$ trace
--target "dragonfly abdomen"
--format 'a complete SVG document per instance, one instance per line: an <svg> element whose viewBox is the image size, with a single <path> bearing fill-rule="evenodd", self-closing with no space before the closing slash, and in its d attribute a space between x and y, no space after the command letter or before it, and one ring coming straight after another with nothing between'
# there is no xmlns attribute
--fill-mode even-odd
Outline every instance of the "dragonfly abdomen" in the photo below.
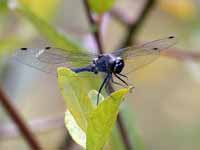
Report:
<svg viewBox="0 0 200 150"><path fill-rule="evenodd" d="M70 69L76 73L85 72L94 72L91 66L85 66L87 67L76 68Z"/></svg>

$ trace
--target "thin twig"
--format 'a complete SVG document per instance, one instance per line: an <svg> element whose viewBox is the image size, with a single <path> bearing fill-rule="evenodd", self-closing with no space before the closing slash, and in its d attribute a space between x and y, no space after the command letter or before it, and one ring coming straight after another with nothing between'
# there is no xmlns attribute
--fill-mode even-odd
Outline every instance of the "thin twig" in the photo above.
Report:
<svg viewBox="0 0 200 150"><path fill-rule="evenodd" d="M92 32L95 39L96 45L97 43L97 47L98 49L100 54L103 54L103 49L101 43L99 32L99 24L96 24L96 23L90 11L89 5L87 1L88 0L83 0L83 2L85 9L87 17L91 26L91 28L93 32ZM69 138L66 143L65 141L61 146L62 147L66 147L70 145L71 148L73 144L73 142L71 138Z"/></svg>
<svg viewBox="0 0 200 150"><path fill-rule="evenodd" d="M199 61L200 59L200 53L198 52L192 52L188 50L178 49L172 48L167 49L169 50L162 51L165 53L161 54L168 57L174 58L181 61L184 60L190 59L195 61ZM120 22L124 25L126 26L130 26L131 22L130 18L129 20L128 18L125 13L124 13L119 9L116 8L112 10L110 14L111 14L111 16ZM120 47L124 47L122 46L124 45L120 46ZM125 44L124 46L126 46Z"/></svg>
<svg viewBox="0 0 200 150"><path fill-rule="evenodd" d="M119 113L117 119L117 124L120 131L120 133L123 138L123 140L127 143L123 146L125 146L126 150L133 150L134 149L133 144L129 144L130 142L129 135L128 137L127 131L124 124L123 118L121 114L122 113Z"/></svg>
<svg viewBox="0 0 200 150"><path fill-rule="evenodd" d="M99 24L97 24L93 17L91 11L90 13L90 9L89 4L87 0L83 0L83 2L86 12L87 17L89 21L91 28L92 29L94 29L92 33L93 33L94 38L97 45L98 50L100 54L103 54L104 53L101 42L100 34L99 29L100 31Z"/></svg>
<svg viewBox="0 0 200 150"><path fill-rule="evenodd" d="M126 34L124 39L125 39L119 47L122 48L120 47L125 47L131 44L132 42L133 40L134 42L134 35L135 37L138 30L140 26L141 27L142 24L146 18L150 11L151 9L152 11L152 9L155 4L155 0L147 0L147 1L144 6L141 13L140 14L137 20L131 24L128 25L128 29L127 34Z"/></svg>
<svg viewBox="0 0 200 150"><path fill-rule="evenodd" d="M25 123L21 116L19 114L17 110L6 95L1 87L0 88L0 100L2 104L2 105L10 116L17 126L20 131L24 137L25 140L29 143L30 147L34 150L39 150L40 148L40 146L38 142L35 138L34 136L28 127Z"/></svg>
<svg viewBox="0 0 200 150"><path fill-rule="evenodd" d="M59 114L59 115L52 117L48 117L36 119L30 120L32 121L27 121L27 124L32 130L35 134L43 132L47 132L47 131L59 128L64 128L63 118L63 114ZM19 136L19 132L17 131L16 126L12 123L4 123L0 124L0 134L2 139L15 138Z"/></svg>
<svg viewBox="0 0 200 150"><path fill-rule="evenodd" d="M124 145L126 149L127 150L133 150L134 148L133 142L132 144L129 137L129 136L124 123L123 120L121 113L119 113L117 119L117 123L118 129L122 138ZM114 92L114 87L113 89L112 84L108 84L107 90L106 88L107 93L111 93Z"/></svg>
<svg viewBox="0 0 200 150"><path fill-rule="evenodd" d="M120 47L125 47L131 44L133 39L133 36L135 36L138 29L141 25L147 16L147 15L153 7L155 3L155 0L147 0L147 1L144 6L137 20L131 23L131 24L129 23L127 24L128 28L128 30L125 36L125 39L119 47L122 48ZM130 150L135 148L129 143L131 143L126 130L125 126L123 122L122 116L119 114L117 121L118 123L118 128L119 128L121 132L120 131L122 138L123 136L124 144L126 141L126 144L125 145L127 150ZM112 90L111 88L110 90Z"/></svg>
<svg viewBox="0 0 200 150"><path fill-rule="evenodd" d="M91 26L93 26L97 27L95 31L94 30L93 35L98 47L98 50L100 54L104 53L104 51L103 51L101 42L100 38L100 34L99 30L100 28L99 26L95 21L92 16L92 13L90 11L89 5L87 1L88 0L83 0L87 15L88 19L90 22ZM120 133L122 137L122 139L127 150L132 150L132 146L128 136L128 133L125 128L124 124L120 115L120 113L119 113L117 121L117 125L118 123L119 128L118 128ZM108 86L110 90L107 91L108 95L109 94L114 91L112 86L110 83Z"/></svg>

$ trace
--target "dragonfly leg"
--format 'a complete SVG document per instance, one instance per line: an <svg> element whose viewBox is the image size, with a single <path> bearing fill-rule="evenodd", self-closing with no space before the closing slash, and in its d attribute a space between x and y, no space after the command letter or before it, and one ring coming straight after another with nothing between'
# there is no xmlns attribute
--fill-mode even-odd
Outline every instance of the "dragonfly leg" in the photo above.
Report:
<svg viewBox="0 0 200 150"><path fill-rule="evenodd" d="M118 85L122 87L124 87L124 85L122 85L122 84L115 81L113 80L115 79L111 78L111 82L114 84Z"/></svg>
<svg viewBox="0 0 200 150"><path fill-rule="evenodd" d="M99 102L99 97L102 90L104 86L105 84L106 86L106 84L110 79L112 77L111 74L107 74L107 76L105 78L98 91L97 100L97 106Z"/></svg>
<svg viewBox="0 0 200 150"><path fill-rule="evenodd" d="M129 78L125 75L120 73L117 75L119 75L128 79Z"/></svg>
<svg viewBox="0 0 200 150"><path fill-rule="evenodd" d="M116 74L114 74L115 76L116 77L121 81L127 86L128 86L128 82L127 84L126 81L125 81Z"/></svg>

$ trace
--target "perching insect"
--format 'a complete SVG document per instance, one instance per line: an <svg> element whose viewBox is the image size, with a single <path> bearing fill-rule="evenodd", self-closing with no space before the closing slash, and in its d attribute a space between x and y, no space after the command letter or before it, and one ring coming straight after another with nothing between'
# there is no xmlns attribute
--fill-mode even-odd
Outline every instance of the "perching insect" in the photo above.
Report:
<svg viewBox="0 0 200 150"><path fill-rule="evenodd" d="M140 68L145 65L150 63L156 59L159 56L160 52L172 46L176 43L176 38L173 36L169 36L169 37L153 41L137 46L133 46L117 50L112 52L99 55L98 54L83 52L77 52L64 50L59 48L47 47L43 49L36 49L22 48L17 51L14 57L21 62L32 67L36 68L40 70L48 73L55 72L58 66L64 66L68 67L72 70L77 73L84 72L91 72L95 74L102 73L106 74L106 75L98 91L97 105L99 101L99 95L103 88L105 86L111 81L117 84L117 83L113 81L113 76L114 76L124 83L127 87L128 83L122 78L127 78L127 74L128 74ZM129 64L129 67L126 67L126 64Z"/></svg>

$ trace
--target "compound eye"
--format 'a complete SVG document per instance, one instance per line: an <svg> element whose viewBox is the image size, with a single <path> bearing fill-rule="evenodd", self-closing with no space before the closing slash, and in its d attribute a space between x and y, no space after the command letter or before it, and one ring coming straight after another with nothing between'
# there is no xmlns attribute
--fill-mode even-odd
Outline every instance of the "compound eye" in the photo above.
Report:
<svg viewBox="0 0 200 150"><path fill-rule="evenodd" d="M121 64L122 60L122 58L118 57L117 56L116 63L117 64Z"/></svg>

